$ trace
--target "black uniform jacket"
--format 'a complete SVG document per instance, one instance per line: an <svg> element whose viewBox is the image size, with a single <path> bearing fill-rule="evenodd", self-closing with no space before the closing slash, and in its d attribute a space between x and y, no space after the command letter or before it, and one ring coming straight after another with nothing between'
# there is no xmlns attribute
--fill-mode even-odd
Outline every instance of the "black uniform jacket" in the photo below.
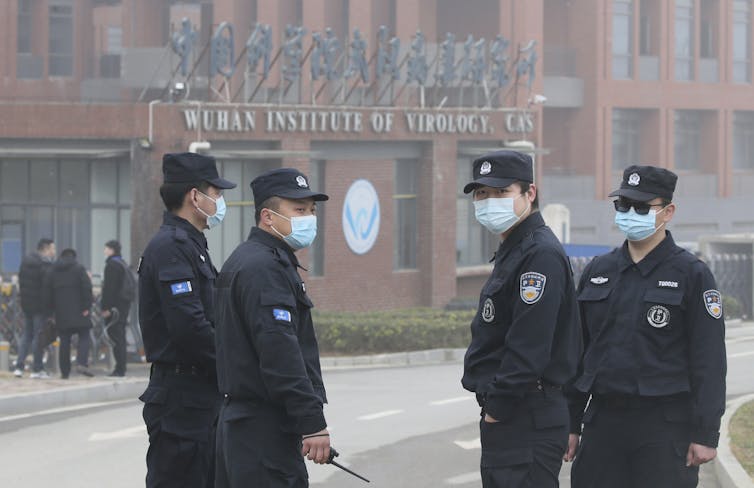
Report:
<svg viewBox="0 0 754 488"><path fill-rule="evenodd" d="M633 263L626 244L605 255L594 258L584 271L579 284L579 300L585 344L582 371L569 395L572 432L579 432L585 405L589 395L623 395L664 396L687 392L691 394L690 417L692 442L715 447L717 443L720 420L725 408L725 388L726 358L721 295L717 292L714 278L706 265L693 255L675 244L669 231L665 239L639 263Z"/></svg>
<svg viewBox="0 0 754 488"><path fill-rule="evenodd" d="M147 361L196 367L204 369L211 375L215 375L215 356L212 296L212 288L217 273L210 259L205 236L187 221L171 213L165 212L163 224L145 249L139 267L139 315Z"/></svg>
<svg viewBox="0 0 754 488"><path fill-rule="evenodd" d="M298 273L299 263L289 246L279 239L256 227L251 230L249 239L237 247L222 268L216 284L215 301L217 312L218 385L221 393L228 395L234 403L261 404L278 408L286 414L283 429L306 435L326 428L322 405L327 401L320 368L319 353L310 311L313 305L306 293L304 283Z"/></svg>
<svg viewBox="0 0 754 488"><path fill-rule="evenodd" d="M465 356L462 384L468 390L475 392L484 405L484 410L497 420L505 420L515 408L519 400L541 380L556 385L562 385L572 379L576 373L582 345L575 290L570 264L559 241L545 224L539 212L535 212L518 225L501 244L494 258L495 264L491 275L482 290L477 314L471 323L472 340Z"/></svg>
<svg viewBox="0 0 754 488"><path fill-rule="evenodd" d="M93 303L92 283L84 266L78 263L74 257L60 257L52 266L45 276L43 290L44 301L47 307L54 315L57 328L61 330L79 329L92 327L91 317L83 315L84 311L89 311Z"/></svg>

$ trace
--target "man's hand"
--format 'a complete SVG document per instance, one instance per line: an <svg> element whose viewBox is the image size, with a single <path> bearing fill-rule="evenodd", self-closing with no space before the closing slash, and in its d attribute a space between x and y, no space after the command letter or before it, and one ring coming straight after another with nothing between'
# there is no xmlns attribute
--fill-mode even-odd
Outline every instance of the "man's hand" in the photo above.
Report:
<svg viewBox="0 0 754 488"><path fill-rule="evenodd" d="M489 414L485 413L484 421L488 423L498 423L499 421L491 416Z"/></svg>
<svg viewBox="0 0 754 488"><path fill-rule="evenodd" d="M572 433L569 434L567 450L563 457L563 461L569 462L573 461L574 457L575 457L576 451L579 445L580 435Z"/></svg>
<svg viewBox="0 0 754 488"><path fill-rule="evenodd" d="M101 314L103 318L108 318L112 315L110 311L108 310L103 310Z"/></svg>
<svg viewBox="0 0 754 488"><path fill-rule="evenodd" d="M687 460L686 465L687 467L694 466L700 466L700 465L710 461L716 457L717 450L714 448L695 443L691 443L687 452Z"/></svg>
<svg viewBox="0 0 754 488"><path fill-rule="evenodd" d="M329 459L330 453L330 439L328 430L326 429L319 432L303 436L302 444L302 456L306 456L310 460L318 464L326 464Z"/></svg>
<svg viewBox="0 0 754 488"><path fill-rule="evenodd" d="M82 312L82 314L84 317L88 317L90 312L88 309Z"/></svg>

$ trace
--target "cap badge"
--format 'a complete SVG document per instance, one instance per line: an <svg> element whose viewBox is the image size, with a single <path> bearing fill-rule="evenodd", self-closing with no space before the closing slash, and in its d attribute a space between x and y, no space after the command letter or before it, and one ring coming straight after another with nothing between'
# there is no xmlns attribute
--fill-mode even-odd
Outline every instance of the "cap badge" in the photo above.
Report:
<svg viewBox="0 0 754 488"><path fill-rule="evenodd" d="M640 177L638 173L633 173L629 176L628 180L628 184L632 186L638 186L640 182Z"/></svg>
<svg viewBox="0 0 754 488"><path fill-rule="evenodd" d="M480 171L480 175L486 175L490 173L492 168L491 167L491 163L487 161L485 161L481 164Z"/></svg>
<svg viewBox="0 0 754 488"><path fill-rule="evenodd" d="M297 176L296 179L296 181L299 187L306 188L308 187L306 180L303 176Z"/></svg>

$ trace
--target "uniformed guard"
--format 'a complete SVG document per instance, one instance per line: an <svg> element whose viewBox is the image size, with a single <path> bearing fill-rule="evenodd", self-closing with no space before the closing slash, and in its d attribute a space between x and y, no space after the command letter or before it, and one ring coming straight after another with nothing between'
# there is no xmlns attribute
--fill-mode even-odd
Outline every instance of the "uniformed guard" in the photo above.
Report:
<svg viewBox="0 0 754 488"><path fill-rule="evenodd" d="M303 456L320 464L328 461L330 445L323 409L326 397L320 369L319 353L310 311L312 305L298 271L299 265L295 252L311 245L317 233L316 202L327 200L327 195L313 191L305 175L295 169L283 168L264 173L251 182L256 209L255 214L257 227L252 228L248 240L237 247L222 268L216 284L218 376L220 392L225 396L217 430L217 488L246 488L253 479L255 486L284 487L307 487L309 480Z"/></svg>
<svg viewBox="0 0 754 488"><path fill-rule="evenodd" d="M696 487L698 480L698 465L715 458L721 417L724 411L726 361L722 299L709 268L695 256L676 245L666 226L673 218L676 207L672 202L677 176L668 170L650 166L630 166L624 172L620 188L609 195L615 197L615 223L626 236L625 244L605 255L597 257L586 267L580 280L578 297L585 341L585 350L580 375L568 393L572 418L567 460L575 458L571 475L572 487L663 488Z"/></svg>
<svg viewBox="0 0 754 488"><path fill-rule="evenodd" d="M212 263L203 230L220 224L227 208L221 190L235 188L235 184L219 177L214 158L192 153L165 154L163 158L164 183L159 190L166 208L163 223L144 251L139 267L139 317L147 361L152 363L149 385L140 398L144 403L143 415L149 436L150 445L147 454L146 487L214 487L214 432L220 401L216 377L212 290L217 272Z"/></svg>
<svg viewBox="0 0 754 488"><path fill-rule="evenodd" d="M465 357L462 385L475 393L482 409L480 428L482 449L481 474L484 487L528 487L545 488L558 486L558 476L568 439L568 408L562 386L574 377L581 352L581 336L574 285L570 265L562 247L539 213L537 188L533 183L532 160L528 155L503 149L486 155L473 162L474 181L465 186L464 193L472 192L476 219L491 232L500 235L502 241L494 258L494 268L481 293L477 314L471 323L472 340Z"/></svg>

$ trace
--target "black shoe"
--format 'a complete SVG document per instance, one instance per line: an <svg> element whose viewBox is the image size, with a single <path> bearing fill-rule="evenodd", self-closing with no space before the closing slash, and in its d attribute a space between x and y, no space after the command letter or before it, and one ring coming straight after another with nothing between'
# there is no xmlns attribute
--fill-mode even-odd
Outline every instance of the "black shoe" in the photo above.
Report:
<svg viewBox="0 0 754 488"><path fill-rule="evenodd" d="M125 373L117 372L118 371L114 371L107 376L109 377L124 377L125 375Z"/></svg>
<svg viewBox="0 0 754 488"><path fill-rule="evenodd" d="M76 372L84 376L91 377L95 376L94 375L89 369L87 366L81 365L77 365L76 370Z"/></svg>

